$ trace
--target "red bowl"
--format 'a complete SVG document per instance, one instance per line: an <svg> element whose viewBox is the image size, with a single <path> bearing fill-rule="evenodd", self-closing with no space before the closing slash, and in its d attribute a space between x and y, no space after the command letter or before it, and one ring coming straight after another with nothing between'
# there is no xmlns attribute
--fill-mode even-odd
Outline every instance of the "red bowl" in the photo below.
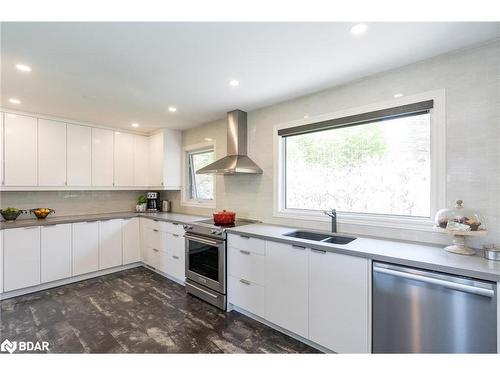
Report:
<svg viewBox="0 0 500 375"><path fill-rule="evenodd" d="M219 212L213 213L214 224L217 225L229 225L234 223L236 214L232 212L224 210Z"/></svg>

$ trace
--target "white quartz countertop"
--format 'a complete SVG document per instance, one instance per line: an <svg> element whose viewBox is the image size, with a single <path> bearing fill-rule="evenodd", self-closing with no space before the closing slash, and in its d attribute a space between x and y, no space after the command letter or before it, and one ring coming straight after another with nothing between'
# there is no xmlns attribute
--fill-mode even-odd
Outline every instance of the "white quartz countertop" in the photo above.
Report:
<svg viewBox="0 0 500 375"><path fill-rule="evenodd" d="M150 213L146 212L140 212L142 213L128 211L130 212L121 212L105 213L85 215L51 216L44 219L28 218L30 219L19 219L15 221L4 221L0 222L0 229L20 228L25 227L40 226L69 223L95 221L114 219L138 217L139 216L167 222L188 223L200 220L207 219L207 217L196 216L177 213L165 212Z"/></svg>
<svg viewBox="0 0 500 375"><path fill-rule="evenodd" d="M480 255L470 256L460 255L447 252L440 246L409 242L371 238L348 234L338 233L340 235L356 237L355 240L345 245L331 244L285 236L283 235L295 230L302 230L328 234L327 232L265 224L252 224L228 229L227 233L241 234L256 238L293 244L339 253L367 258L377 261L392 263L476 278L500 282L500 261L489 261Z"/></svg>

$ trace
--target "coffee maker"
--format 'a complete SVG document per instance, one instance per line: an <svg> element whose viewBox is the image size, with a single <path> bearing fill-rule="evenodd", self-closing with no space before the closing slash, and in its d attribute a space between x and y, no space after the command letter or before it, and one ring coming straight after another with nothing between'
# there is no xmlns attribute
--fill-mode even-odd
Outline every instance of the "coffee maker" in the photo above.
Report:
<svg viewBox="0 0 500 375"><path fill-rule="evenodd" d="M160 210L160 193L158 192L148 192L146 193L147 203L147 211L150 211L155 212Z"/></svg>

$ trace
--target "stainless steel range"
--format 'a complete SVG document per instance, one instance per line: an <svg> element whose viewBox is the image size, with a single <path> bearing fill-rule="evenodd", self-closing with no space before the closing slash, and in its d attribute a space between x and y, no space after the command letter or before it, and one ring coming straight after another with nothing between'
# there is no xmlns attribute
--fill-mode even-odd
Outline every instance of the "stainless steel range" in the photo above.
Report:
<svg viewBox="0 0 500 375"><path fill-rule="evenodd" d="M256 223L257 221L237 219L234 224L226 226L219 226L214 224L213 220L208 220L198 221L188 225L184 225L186 246L186 292L196 296L226 311L226 229L238 226Z"/></svg>

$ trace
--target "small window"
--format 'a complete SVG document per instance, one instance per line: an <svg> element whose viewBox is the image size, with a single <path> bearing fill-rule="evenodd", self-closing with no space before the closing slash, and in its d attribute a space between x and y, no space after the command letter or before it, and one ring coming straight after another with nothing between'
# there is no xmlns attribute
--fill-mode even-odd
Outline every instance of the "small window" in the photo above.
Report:
<svg viewBox="0 0 500 375"><path fill-rule="evenodd" d="M196 174L196 171L213 162L215 157L214 147L200 149L185 151L187 174L184 196L185 203L188 203L200 205L213 203L214 199L214 176L210 174Z"/></svg>

